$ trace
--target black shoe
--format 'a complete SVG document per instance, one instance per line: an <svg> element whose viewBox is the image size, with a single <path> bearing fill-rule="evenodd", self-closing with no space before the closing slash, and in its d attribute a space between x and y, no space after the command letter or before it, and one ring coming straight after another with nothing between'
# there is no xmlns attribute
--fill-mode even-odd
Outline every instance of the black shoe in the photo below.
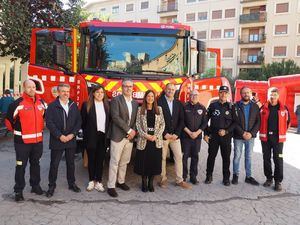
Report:
<svg viewBox="0 0 300 225"><path fill-rule="evenodd" d="M282 186L280 182L275 182L275 185L274 190L279 192L282 191Z"/></svg>
<svg viewBox="0 0 300 225"><path fill-rule="evenodd" d="M69 185L69 190L73 190L72 191L77 193L81 192L81 190L74 182L73 184Z"/></svg>
<svg viewBox="0 0 300 225"><path fill-rule="evenodd" d="M205 184L211 184L213 179L212 180L212 176L207 176L205 182Z"/></svg>
<svg viewBox="0 0 300 225"><path fill-rule="evenodd" d="M40 186L41 185L36 185L38 186L33 186L31 190L31 193L34 193L38 195L42 195L44 192Z"/></svg>
<svg viewBox="0 0 300 225"><path fill-rule="evenodd" d="M142 187L141 188L142 192L148 192L147 179L147 177L146 176L142 176Z"/></svg>
<svg viewBox="0 0 300 225"><path fill-rule="evenodd" d="M15 192L15 201L18 202L24 201L23 193L21 192Z"/></svg>
<svg viewBox="0 0 300 225"><path fill-rule="evenodd" d="M153 184L154 176L149 176L148 179L148 188L149 192L154 192L154 188Z"/></svg>
<svg viewBox="0 0 300 225"><path fill-rule="evenodd" d="M271 186L273 182L272 179L267 179L263 185L265 187L270 187Z"/></svg>
<svg viewBox="0 0 300 225"><path fill-rule="evenodd" d="M185 178L183 178L183 180L185 183L187 179Z"/></svg>
<svg viewBox="0 0 300 225"><path fill-rule="evenodd" d="M130 190L129 186L124 183L121 184L117 183L116 186L117 187L125 191L126 191Z"/></svg>
<svg viewBox="0 0 300 225"><path fill-rule="evenodd" d="M238 183L238 175L234 174L233 175L232 184L237 185Z"/></svg>
<svg viewBox="0 0 300 225"><path fill-rule="evenodd" d="M55 189L55 187L49 187L48 191L46 192L46 196L49 198L53 196Z"/></svg>
<svg viewBox="0 0 300 225"><path fill-rule="evenodd" d="M226 186L230 186L230 181L228 180L223 180L223 185Z"/></svg>
<svg viewBox="0 0 300 225"><path fill-rule="evenodd" d="M259 183L252 177L246 177L245 180L245 182L256 186L259 186Z"/></svg>
<svg viewBox="0 0 300 225"><path fill-rule="evenodd" d="M107 192L111 197L118 197L118 193L116 192L115 188L109 188L108 187Z"/></svg>
<svg viewBox="0 0 300 225"><path fill-rule="evenodd" d="M190 182L194 185L198 184L200 182L196 179L198 178L190 178Z"/></svg>

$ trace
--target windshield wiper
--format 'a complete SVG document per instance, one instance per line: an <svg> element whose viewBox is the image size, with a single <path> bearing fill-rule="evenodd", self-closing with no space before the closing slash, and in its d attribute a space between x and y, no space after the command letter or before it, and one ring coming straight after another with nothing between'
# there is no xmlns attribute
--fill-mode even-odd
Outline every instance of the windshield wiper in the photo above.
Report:
<svg viewBox="0 0 300 225"><path fill-rule="evenodd" d="M86 69L81 72L85 72L100 73L110 73L121 74L128 75L128 73L123 71L112 70L100 69L95 68L91 69Z"/></svg>
<svg viewBox="0 0 300 225"><path fill-rule="evenodd" d="M139 70L141 71L137 71L142 73L147 72L155 73L160 74L158 73L164 74L168 74L173 76L174 74L174 73L166 71L162 71L152 70Z"/></svg>

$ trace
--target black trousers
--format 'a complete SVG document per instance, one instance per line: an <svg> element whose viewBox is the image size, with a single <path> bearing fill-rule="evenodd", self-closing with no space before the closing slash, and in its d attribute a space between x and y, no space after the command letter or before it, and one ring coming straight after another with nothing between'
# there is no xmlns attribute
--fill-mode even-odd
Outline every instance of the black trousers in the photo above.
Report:
<svg viewBox="0 0 300 225"><path fill-rule="evenodd" d="M263 142L265 141L261 141L263 154L264 172L266 178L271 180L273 177L271 158L271 157L273 153L273 160L275 167L274 174L274 178L275 182L282 182L283 178L283 154L282 156L283 148L283 143L279 143L278 141L270 139L267 140L269 141Z"/></svg>
<svg viewBox="0 0 300 225"><path fill-rule="evenodd" d="M183 178L186 179L188 174L188 160L189 156L191 158L190 169L190 177L191 179L195 179L197 177L198 173L198 167L199 155L201 144L201 139L196 139L194 140L189 138L185 138L181 140L181 141L183 153Z"/></svg>
<svg viewBox="0 0 300 225"><path fill-rule="evenodd" d="M87 148L88 161L89 181L93 181L94 180L100 182L102 181L103 167L106 151L105 142L105 135L104 133L99 131L97 134L96 147L97 148Z"/></svg>
<svg viewBox="0 0 300 225"><path fill-rule="evenodd" d="M56 187L56 183L58 170L59 164L63 154L64 151L65 153L66 162L67 170L67 180L69 185L73 185L71 184L75 183L75 175L74 177L75 170L75 166L74 159L76 148L68 148L66 149L51 149L51 158L49 174L49 187Z"/></svg>
<svg viewBox="0 0 300 225"><path fill-rule="evenodd" d="M210 139L208 151L207 167L206 174L208 176L212 176L214 168L215 160L216 157L218 152L219 146L221 150L222 161L223 165L223 180L229 180L230 176L230 164L231 144L231 135L228 134L222 137L217 134L213 133L215 134L212 134Z"/></svg>
<svg viewBox="0 0 300 225"><path fill-rule="evenodd" d="M16 192L20 192L24 189L25 185L25 176L26 166L29 158L30 168L30 184L31 186L35 186L39 185L40 181L40 166L39 162L42 155L43 149L43 143L41 142L39 143L27 144L23 144L15 143L16 160L15 181L14 191Z"/></svg>

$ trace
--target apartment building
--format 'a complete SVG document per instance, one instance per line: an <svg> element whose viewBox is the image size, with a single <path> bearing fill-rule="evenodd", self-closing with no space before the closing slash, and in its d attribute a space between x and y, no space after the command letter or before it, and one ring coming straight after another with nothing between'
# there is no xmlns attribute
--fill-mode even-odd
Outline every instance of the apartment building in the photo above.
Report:
<svg viewBox="0 0 300 225"><path fill-rule="evenodd" d="M147 22L154 22L167 23L178 22L191 26L193 34L197 38L205 41L208 47L221 49L222 62L222 71L227 74L237 76L241 70L258 69L261 67L261 62L270 63L274 61L280 61L285 58L295 60L300 66L300 0L119 0L95 0L86 5L86 9L91 12L110 15L110 21Z"/></svg>

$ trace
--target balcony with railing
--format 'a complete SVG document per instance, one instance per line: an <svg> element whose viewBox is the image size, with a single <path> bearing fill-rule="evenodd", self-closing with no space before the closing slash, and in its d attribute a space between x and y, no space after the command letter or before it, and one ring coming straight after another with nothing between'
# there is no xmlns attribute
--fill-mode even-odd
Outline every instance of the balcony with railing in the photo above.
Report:
<svg viewBox="0 0 300 225"><path fill-rule="evenodd" d="M256 55L250 55L246 56L238 57L237 64L240 65L261 65L264 61L264 56L263 54L260 54Z"/></svg>
<svg viewBox="0 0 300 225"><path fill-rule="evenodd" d="M158 13L176 12L178 11L178 3L176 0L175 2L173 1L171 2L162 2L158 7Z"/></svg>
<svg viewBox="0 0 300 225"><path fill-rule="evenodd" d="M240 35L238 40L239 44L255 44L264 43L266 42L266 38L265 34L251 34L249 35Z"/></svg>
<svg viewBox="0 0 300 225"><path fill-rule="evenodd" d="M254 23L261 22L266 22L267 20L267 14L264 10L263 12L258 12L254 13L244 14L240 15L240 24Z"/></svg>

